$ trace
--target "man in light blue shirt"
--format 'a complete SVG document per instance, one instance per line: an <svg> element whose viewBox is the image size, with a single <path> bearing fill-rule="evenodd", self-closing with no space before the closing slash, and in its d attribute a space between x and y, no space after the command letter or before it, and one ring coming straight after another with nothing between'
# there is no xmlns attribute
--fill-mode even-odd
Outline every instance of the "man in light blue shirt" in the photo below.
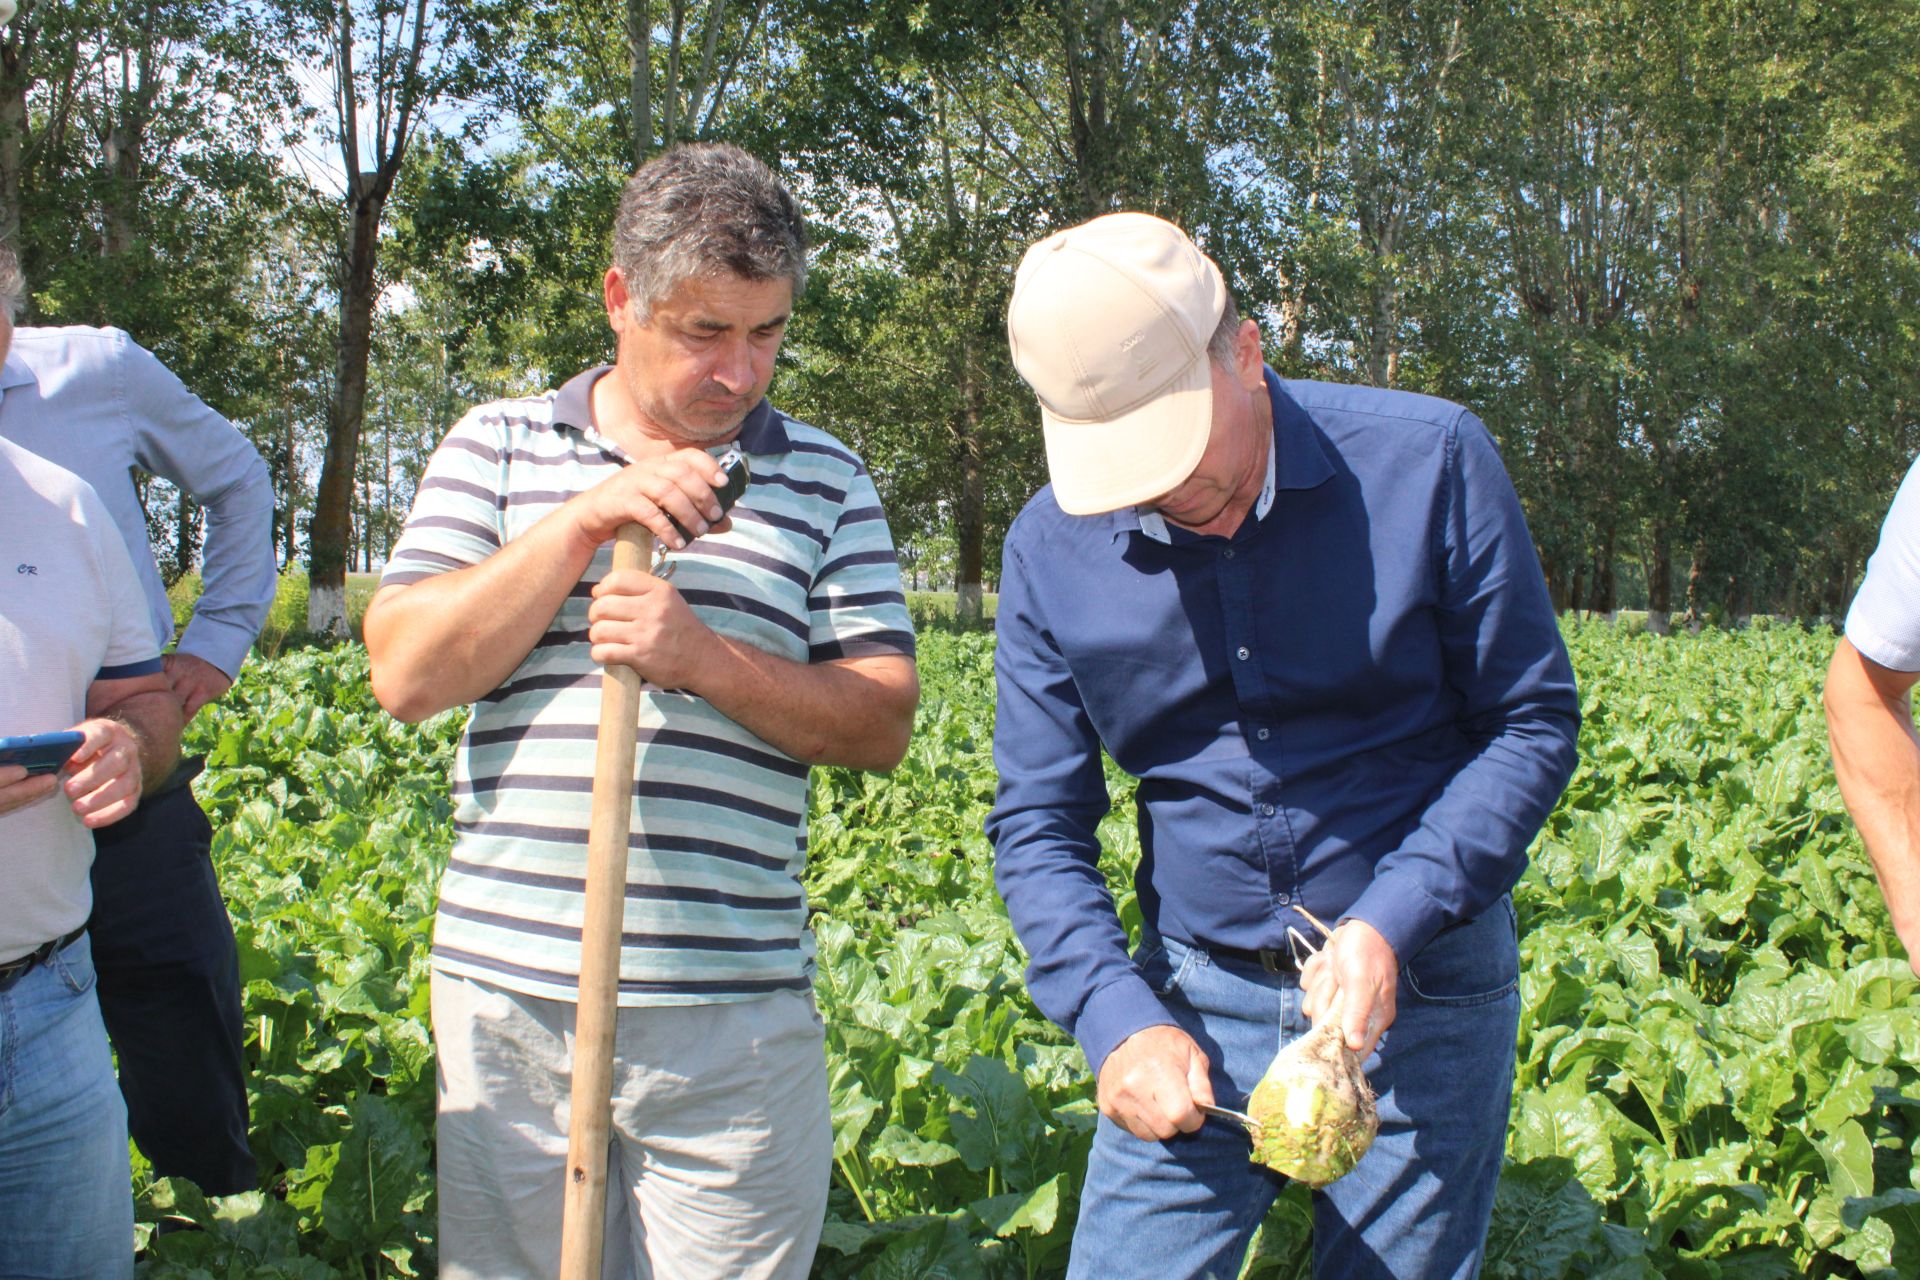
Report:
<svg viewBox="0 0 1920 1280"><path fill-rule="evenodd" d="M1824 697L1837 779L1872 860L1896 931L1916 972L1920 974L1920 737L1916 737L1910 698L1913 686L1920 681L1920 462L1915 462L1898 492L1830 665Z"/></svg>
<svg viewBox="0 0 1920 1280"><path fill-rule="evenodd" d="M270 608L277 578L272 543L273 494L267 467L245 437L121 330L70 327L18 329L0 372L0 436L79 476L95 488L123 538L144 593L157 648L173 640L173 620L130 469L140 468L173 482L208 510L202 596L176 651L165 657L165 675L187 718L228 689ZM118 1057L131 1134L160 1175L188 1177L211 1195L253 1190L256 1175L249 1140L235 941L210 860L211 829L190 792L197 761L177 770L129 819L97 834L91 926L101 1009Z"/></svg>

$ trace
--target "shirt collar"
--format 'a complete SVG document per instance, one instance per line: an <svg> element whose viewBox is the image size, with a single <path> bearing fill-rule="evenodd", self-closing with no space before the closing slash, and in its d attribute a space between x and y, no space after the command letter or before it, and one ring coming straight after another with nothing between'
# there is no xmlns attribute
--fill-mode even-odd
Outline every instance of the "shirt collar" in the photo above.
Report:
<svg viewBox="0 0 1920 1280"><path fill-rule="evenodd" d="M1159 511L1149 507L1134 508L1138 530L1155 541L1171 545L1172 539L1167 523ZM1263 488L1253 511L1256 519L1264 519L1273 505L1276 492L1277 459L1278 449L1270 447L1267 452L1266 473Z"/></svg>
<svg viewBox="0 0 1920 1280"><path fill-rule="evenodd" d="M37 381L35 374L17 352L10 350L3 365L0 365L0 392L15 387L32 384Z"/></svg>
<svg viewBox="0 0 1920 1280"><path fill-rule="evenodd" d="M743 420L736 438L728 443L746 453L761 455L783 453L790 449L790 441L782 416L764 396ZM555 394L553 412L554 426L584 433L592 428L591 390L599 378L612 370L614 366L602 365L583 371L567 381Z"/></svg>
<svg viewBox="0 0 1920 1280"><path fill-rule="evenodd" d="M1269 366L1264 373L1273 413L1277 461L1276 488L1288 490L1303 490L1315 488L1333 477L1334 469L1320 440L1320 433L1307 413L1287 392L1279 376Z"/></svg>
<svg viewBox="0 0 1920 1280"><path fill-rule="evenodd" d="M1310 489L1330 478L1334 472L1307 414L1285 391L1277 374L1269 367L1263 371L1272 411L1274 442L1268 452L1266 478L1254 510L1255 520L1263 520L1272 508L1278 489ZM1113 535L1136 530L1159 543L1171 543L1171 535L1164 517L1152 508L1126 508L1113 514Z"/></svg>
<svg viewBox="0 0 1920 1280"><path fill-rule="evenodd" d="M553 409L554 427L584 432L592 426L591 394L592 388L599 378L613 368L609 364L585 370L567 381L555 395Z"/></svg>

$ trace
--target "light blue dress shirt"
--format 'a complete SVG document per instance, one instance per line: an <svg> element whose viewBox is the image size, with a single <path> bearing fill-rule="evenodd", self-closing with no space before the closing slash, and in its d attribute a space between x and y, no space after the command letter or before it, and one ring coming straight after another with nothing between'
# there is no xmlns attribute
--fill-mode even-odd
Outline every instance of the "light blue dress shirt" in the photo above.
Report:
<svg viewBox="0 0 1920 1280"><path fill-rule="evenodd" d="M270 608L278 576L272 541L274 499L268 468L244 435L190 392L159 360L116 328L18 328L0 375L0 435L89 481L105 503L127 546L149 605L157 642L163 649L174 636L173 614L148 540L147 523L128 469L137 466L180 487L207 509L207 531L203 557L203 593L177 650L206 660L230 676L237 673Z"/></svg>
<svg viewBox="0 0 1920 1280"><path fill-rule="evenodd" d="M1846 619L1845 633L1858 652L1882 666L1904 672L1920 671L1920 460L1915 461L1898 491L1884 523L1879 544L1868 564L1867 572Z"/></svg>

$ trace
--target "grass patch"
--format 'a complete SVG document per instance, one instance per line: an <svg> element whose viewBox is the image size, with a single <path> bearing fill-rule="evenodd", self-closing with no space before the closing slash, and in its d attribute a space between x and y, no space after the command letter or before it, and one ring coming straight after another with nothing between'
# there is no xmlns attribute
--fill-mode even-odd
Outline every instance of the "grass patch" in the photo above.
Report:
<svg viewBox="0 0 1920 1280"><path fill-rule="evenodd" d="M327 642L307 630L308 579L304 569L282 573L266 620L253 648L264 657L273 657L281 652ZM346 582L346 602L351 638L362 641L362 620L379 580L379 574L349 573ZM177 629L185 629L204 587L198 573L183 576L167 591Z"/></svg>
<svg viewBox="0 0 1920 1280"><path fill-rule="evenodd" d="M905 598L916 632L959 632L972 629L962 625L957 614L958 597L955 591L908 591ZM990 629L997 612L997 593L987 593L983 598L984 629Z"/></svg>

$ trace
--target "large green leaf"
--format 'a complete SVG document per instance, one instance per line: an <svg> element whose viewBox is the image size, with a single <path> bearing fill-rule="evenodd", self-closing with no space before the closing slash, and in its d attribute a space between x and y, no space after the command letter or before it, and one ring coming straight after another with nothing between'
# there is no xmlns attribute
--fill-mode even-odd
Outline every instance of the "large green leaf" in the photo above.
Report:
<svg viewBox="0 0 1920 1280"><path fill-rule="evenodd" d="M1904 1280L1920 1274L1920 1192L1910 1188L1897 1188L1871 1197L1847 1199L1841 1211L1841 1222L1848 1231L1856 1233L1834 1251L1855 1262L1871 1280Z"/></svg>
<svg viewBox="0 0 1920 1280"><path fill-rule="evenodd" d="M1835 1194L1844 1198L1871 1197L1874 1188L1873 1153L1872 1145L1859 1121L1849 1119L1827 1137L1815 1142L1827 1165L1830 1187Z"/></svg>
<svg viewBox="0 0 1920 1280"><path fill-rule="evenodd" d="M935 1220L899 1237L859 1273L862 1280L979 1280L983 1272L966 1232L959 1224L943 1220Z"/></svg>
<svg viewBox="0 0 1920 1280"><path fill-rule="evenodd" d="M975 1201L967 1207L994 1235L1005 1238L1024 1230L1043 1236L1053 1231L1060 1206L1065 1174L1057 1174L1031 1191L1010 1193Z"/></svg>
<svg viewBox="0 0 1920 1280"><path fill-rule="evenodd" d="M888 1125L870 1147L869 1154L874 1159L911 1167L935 1167L961 1158L959 1151L947 1143L930 1140L911 1133L898 1125Z"/></svg>
<svg viewBox="0 0 1920 1280"><path fill-rule="evenodd" d="M1484 1274L1491 1280L1554 1280L1579 1274L1579 1267L1603 1251L1601 1207L1580 1183L1573 1160L1562 1157L1546 1157L1509 1165L1502 1169L1489 1230Z"/></svg>
<svg viewBox="0 0 1920 1280"><path fill-rule="evenodd" d="M1617 1133L1628 1128L1616 1109L1572 1080L1561 1080L1542 1091L1529 1091L1518 1097L1509 1135L1511 1157L1521 1164L1544 1157L1565 1157L1572 1160L1581 1182L1596 1194L1606 1194L1618 1179L1614 1150Z"/></svg>
<svg viewBox="0 0 1920 1280"><path fill-rule="evenodd" d="M842 1158L856 1149L867 1129L882 1109L880 1103L866 1095L863 1084L856 1079L848 1079L844 1083L836 1082L831 1099L831 1117L834 1134L833 1153L836 1159Z"/></svg>
<svg viewBox="0 0 1920 1280"><path fill-rule="evenodd" d="M936 1070L934 1080L960 1100L963 1109L950 1115L955 1145L969 1168L980 1172L992 1167L1012 1168L1018 1165L1025 1150L1041 1133L1044 1127L1023 1080L999 1059L976 1056L969 1060L959 1075L943 1067Z"/></svg>
<svg viewBox="0 0 1920 1280"><path fill-rule="evenodd" d="M361 1248L385 1245L415 1195L417 1181L426 1173L428 1157L425 1135L397 1106L383 1096L369 1094L358 1097L349 1105L350 1130L340 1145L337 1165L320 1201L324 1226L332 1237Z"/></svg>

